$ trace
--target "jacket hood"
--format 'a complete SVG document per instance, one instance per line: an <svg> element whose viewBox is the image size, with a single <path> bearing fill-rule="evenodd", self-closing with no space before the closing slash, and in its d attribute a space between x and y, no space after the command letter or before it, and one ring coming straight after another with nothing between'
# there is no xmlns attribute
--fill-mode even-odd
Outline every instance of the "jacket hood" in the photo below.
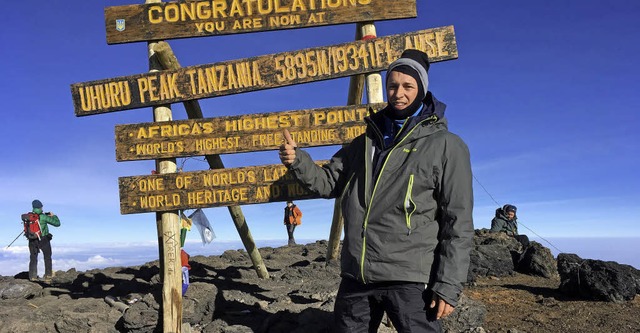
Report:
<svg viewBox="0 0 640 333"><path fill-rule="evenodd" d="M502 208L497 208L496 210L495 217L499 219L506 220L504 221L509 221L509 219L505 213L504 212ZM517 220L517 215L514 215L514 217L513 221Z"/></svg>
<svg viewBox="0 0 640 333"><path fill-rule="evenodd" d="M433 124L437 125L431 130L418 134L419 137L431 134L442 129L447 129L447 122L444 116L446 104L436 99L434 95L429 91L423 101L423 108L419 115L411 117L407 119L402 131L406 133L407 130L411 129L419 123L423 122L422 126L426 127L428 125ZM387 121L394 121L386 115L390 107L389 105L383 109L374 113L370 111L371 115L365 118L365 121L375 127L377 131L381 133ZM428 119L431 118L433 119L425 122L423 121Z"/></svg>

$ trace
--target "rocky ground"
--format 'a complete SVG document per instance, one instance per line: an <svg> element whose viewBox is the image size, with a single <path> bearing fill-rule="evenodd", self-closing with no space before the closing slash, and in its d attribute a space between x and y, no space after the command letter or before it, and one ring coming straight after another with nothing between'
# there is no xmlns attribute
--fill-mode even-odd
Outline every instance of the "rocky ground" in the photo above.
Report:
<svg viewBox="0 0 640 333"><path fill-rule="evenodd" d="M531 332L550 332L577 333L592 332L605 333L640 332L640 297L625 303L615 303L599 301L587 301L564 295L557 290L560 282L558 277L549 279L516 273L512 276L500 278L483 278L478 280L475 286L466 288L467 295L473 299L482 302L486 307L487 313L483 327L487 332Z"/></svg>
<svg viewBox="0 0 640 333"><path fill-rule="evenodd" d="M258 279L245 250L228 251L219 256L195 256L191 258L191 284L183 300L183 332L233 333L238 332L297 332L311 333L330 332L331 314L339 281L339 269L336 264L326 262L326 241L309 244L275 248L260 248L261 253L270 275L269 279ZM138 267L116 267L84 272L58 271L51 285L29 282L24 272L13 277L0 277L0 332L159 332L160 281L158 263L152 262ZM465 289L461 304L445 325L449 332L640 332L640 299L618 302L588 301L559 292L560 279L557 275L549 278L523 274L502 268L498 269L474 261L474 271L481 272ZM475 256L475 260L496 250L494 240L492 245ZM382 325L379 333L395 332L392 328Z"/></svg>

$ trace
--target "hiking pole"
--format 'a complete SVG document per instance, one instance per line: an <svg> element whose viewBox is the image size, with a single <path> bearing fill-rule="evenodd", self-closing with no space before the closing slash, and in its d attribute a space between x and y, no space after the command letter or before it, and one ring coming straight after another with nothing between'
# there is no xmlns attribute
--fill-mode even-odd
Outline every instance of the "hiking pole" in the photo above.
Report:
<svg viewBox="0 0 640 333"><path fill-rule="evenodd" d="M6 248L8 248L21 236L24 232L23 230L9 245L8 244Z"/></svg>

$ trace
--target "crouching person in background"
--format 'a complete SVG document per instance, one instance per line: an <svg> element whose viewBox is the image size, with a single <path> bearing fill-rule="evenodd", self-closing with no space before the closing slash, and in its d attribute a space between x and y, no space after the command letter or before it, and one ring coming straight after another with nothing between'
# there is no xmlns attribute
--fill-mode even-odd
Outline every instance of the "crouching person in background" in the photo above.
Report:
<svg viewBox="0 0 640 333"><path fill-rule="evenodd" d="M523 248L527 248L529 244L529 240L527 236L518 234L518 225L516 211L517 213L517 207L511 204L507 204L500 208L496 209L496 213L494 217L491 222L491 231L496 233L501 232L513 237L520 242Z"/></svg>

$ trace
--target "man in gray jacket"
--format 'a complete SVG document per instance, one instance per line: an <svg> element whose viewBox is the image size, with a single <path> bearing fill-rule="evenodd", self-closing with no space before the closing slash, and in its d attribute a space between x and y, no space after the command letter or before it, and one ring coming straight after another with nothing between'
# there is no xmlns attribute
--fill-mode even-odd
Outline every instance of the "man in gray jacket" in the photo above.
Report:
<svg viewBox="0 0 640 333"><path fill-rule="evenodd" d="M334 332L376 332L385 311L399 332L441 332L439 319L447 316L454 310L462 290L462 282L466 280L474 231L472 219L473 198L470 160L467 146L457 135L448 132L444 113L445 105L437 100L428 89L428 56L419 50L407 50L389 66L386 81L388 106L366 118L367 131L335 154L329 163L321 167L315 165L307 152L299 149L287 130L284 131L285 142L280 148L280 159L308 189L326 198L338 198L341 202L345 232L341 256L341 281L334 310L335 322Z"/></svg>

